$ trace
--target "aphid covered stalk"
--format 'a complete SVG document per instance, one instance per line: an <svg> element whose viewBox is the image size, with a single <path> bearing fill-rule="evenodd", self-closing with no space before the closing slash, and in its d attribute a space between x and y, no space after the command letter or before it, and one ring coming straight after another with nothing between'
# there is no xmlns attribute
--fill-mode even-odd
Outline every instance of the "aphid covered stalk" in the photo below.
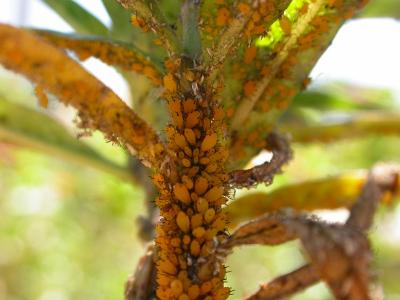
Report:
<svg viewBox="0 0 400 300"><path fill-rule="evenodd" d="M222 140L224 112L203 88L203 74L197 70L189 68L190 64L184 59L171 59L165 64L169 72L164 78L165 96L170 111L172 122L167 128L168 145L173 161L170 165L174 166L174 171L163 171L153 177L160 190L160 194L156 202L161 212L161 220L157 227L157 236L156 241L158 248L157 275L157 297L162 300L167 299L227 299L230 290L222 285L226 271L220 261L211 265L205 263L217 245L226 239L226 217L220 207L226 203L226 185L228 178L223 166L228 155Z"/></svg>

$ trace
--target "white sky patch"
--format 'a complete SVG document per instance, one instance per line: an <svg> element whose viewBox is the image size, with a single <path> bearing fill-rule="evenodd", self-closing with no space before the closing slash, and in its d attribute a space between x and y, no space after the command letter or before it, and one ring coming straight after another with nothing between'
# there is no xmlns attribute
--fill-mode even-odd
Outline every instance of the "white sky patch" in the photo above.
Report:
<svg viewBox="0 0 400 300"><path fill-rule="evenodd" d="M36 186L32 187L28 186L15 187L8 198L8 205L13 213L17 215L32 215L37 214L46 215L50 215L56 212L60 206L59 199L59 195L56 191L52 186Z"/></svg>
<svg viewBox="0 0 400 300"><path fill-rule="evenodd" d="M377 18L379 19L362 19L351 21L344 25L335 38L332 44L319 61L311 73L311 77L316 80L316 83L323 81L339 80L357 84L375 87L383 87L393 90L400 99L400 22L390 19Z"/></svg>

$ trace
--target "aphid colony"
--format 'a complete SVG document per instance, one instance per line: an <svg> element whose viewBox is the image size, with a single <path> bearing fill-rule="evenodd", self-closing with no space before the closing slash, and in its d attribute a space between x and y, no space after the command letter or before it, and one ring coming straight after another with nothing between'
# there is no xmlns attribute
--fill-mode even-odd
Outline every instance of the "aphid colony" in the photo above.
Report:
<svg viewBox="0 0 400 300"><path fill-rule="evenodd" d="M343 3L339 0L332 0L327 2L327 7L323 6L312 15L306 16L309 11L311 5L305 2L294 19L296 21L301 18L310 18L309 25L305 30L301 31L295 27L296 25L284 15L279 19L279 26L284 33L276 43L273 49L256 48L252 46L248 47L244 52L242 64L233 64L234 73L239 81L244 81L242 93L244 97L250 97L257 88L255 83L261 81L264 77L268 76L272 78L271 82L267 85L253 111L253 119L258 119L254 117L257 112L260 117L264 113L270 113L272 110L277 111L286 109L290 103L291 99L302 90L306 88L310 81L307 77L299 81L297 66L301 66L301 62L307 60L307 61L316 60L325 49L320 45L326 45L322 40L326 38L333 27L337 26L337 22L343 22L342 18L338 17L336 10L341 9L345 18L350 18L356 10L354 7L342 8ZM245 134L238 133L232 143L232 149L231 154L236 159L245 159L249 155L254 155L254 153L247 154L245 150L245 145L255 148L259 148L263 142L263 132L268 132L271 124L265 123L263 125L255 124L251 134L243 133ZM286 57L279 66L273 66L274 59L268 64L262 63L266 60L265 51L271 57L278 57L289 41L290 43L292 26L296 32L302 32L297 38L292 48L289 48ZM366 3L361 3L360 6L364 5ZM252 68L252 72L248 71Z"/></svg>
<svg viewBox="0 0 400 300"><path fill-rule="evenodd" d="M79 39L72 39L67 37L55 36L41 32L41 36L56 46L65 49L71 50L77 55L80 60L85 60L92 56L99 58L102 61L110 65L114 65L128 71L133 71L144 75L155 85L161 85L161 80L160 75L151 63L143 56L119 45L113 44L103 41L98 41Z"/></svg>
<svg viewBox="0 0 400 300"><path fill-rule="evenodd" d="M215 1L217 5L217 11L209 10L208 6L204 4L202 16L204 16L203 25L203 32L207 34L207 38L212 42L214 38L220 35L221 29L230 25L237 16L241 15L249 18L245 25L243 32L243 38L247 39L259 35L265 34L267 27L265 26L270 20L277 7L277 1L258 0L256 1ZM257 7L257 10L253 10L254 7Z"/></svg>
<svg viewBox="0 0 400 300"><path fill-rule="evenodd" d="M228 179L223 167L225 161L227 157L227 152L219 141L220 132L222 128L223 111L215 102L206 100L207 95L202 91L202 73L192 71L181 71L181 60L170 60L165 64L169 72L164 78L165 95L172 118L172 123L167 129L168 147L175 160L169 163L174 167L153 176L153 180L160 189L160 194L155 203L160 209L162 219L157 227L156 243L158 247L157 276L157 297L162 300L167 299L177 299L181 300L192 299L222 300L227 298L229 294L229 289L222 286L225 275L224 265L217 262L211 265L206 263L215 246L226 239L226 217L221 210L221 206L227 202L225 185Z"/></svg>

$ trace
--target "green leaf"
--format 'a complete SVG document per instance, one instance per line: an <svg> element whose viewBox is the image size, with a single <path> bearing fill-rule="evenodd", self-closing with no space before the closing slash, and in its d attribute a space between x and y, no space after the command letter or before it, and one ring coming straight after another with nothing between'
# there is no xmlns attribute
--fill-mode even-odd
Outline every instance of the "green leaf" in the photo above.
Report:
<svg viewBox="0 0 400 300"><path fill-rule="evenodd" d="M400 18L400 1L396 0L372 0L365 8L361 14L360 13L360 17L387 17Z"/></svg>
<svg viewBox="0 0 400 300"><path fill-rule="evenodd" d="M70 0L41 0L53 10L71 26L76 32L84 34L92 34L104 36L108 34L108 29L103 23L90 13L82 7L75 2Z"/></svg>
<svg viewBox="0 0 400 300"><path fill-rule="evenodd" d="M311 108L319 110L341 110L376 109L393 109L396 105L394 97L389 90L380 88L373 88L338 82L331 83L315 86L295 96L292 106L288 109L302 107Z"/></svg>
<svg viewBox="0 0 400 300"><path fill-rule="evenodd" d="M400 132L400 114L397 112L362 112L364 113L344 114L326 114L320 117L320 122L306 125L294 124L281 126L282 131L290 133L294 142L303 143L321 142L322 143L336 142L343 139L347 139L361 137L369 135L377 135L381 136L388 135L393 135L398 136Z"/></svg>
<svg viewBox="0 0 400 300"><path fill-rule="evenodd" d="M73 137L65 128L52 118L35 110L1 99L0 102L0 141L4 141L41 152L49 156L55 157L75 163L78 163L111 173L125 180L133 180L128 170L110 161L103 157L87 145Z"/></svg>
<svg viewBox="0 0 400 300"><path fill-rule="evenodd" d="M201 39L198 26L199 18L199 8L200 4L193 1L186 1L182 7L182 11L181 18L182 16L183 40L183 50L186 55L193 59L198 59L201 55L202 48L201 43Z"/></svg>
<svg viewBox="0 0 400 300"><path fill-rule="evenodd" d="M267 213L271 213L287 207L299 211L311 211L319 209L333 209L345 207L350 207L355 201L360 192L361 186L365 183L368 173L364 170L360 170L341 174L335 176L307 181L284 186L267 193L263 192L248 193L238 198L224 209L225 213L229 216L230 226L232 227L246 220L255 218Z"/></svg>
<svg viewBox="0 0 400 300"><path fill-rule="evenodd" d="M108 13L112 21L111 34L115 39L127 41L131 39L135 32L133 27L130 22L131 13L123 8L117 1L113 0L101 0Z"/></svg>

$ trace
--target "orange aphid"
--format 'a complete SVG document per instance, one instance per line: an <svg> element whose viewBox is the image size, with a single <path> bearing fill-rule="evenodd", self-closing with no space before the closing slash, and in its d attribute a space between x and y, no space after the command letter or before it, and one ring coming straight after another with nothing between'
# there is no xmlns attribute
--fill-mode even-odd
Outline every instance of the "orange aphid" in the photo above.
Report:
<svg viewBox="0 0 400 300"><path fill-rule="evenodd" d="M189 218L184 212L180 211L177 216L176 221L177 224L180 229L184 232L188 232L190 228L190 223Z"/></svg>
<svg viewBox="0 0 400 300"><path fill-rule="evenodd" d="M285 34L286 35L290 35L292 26L292 24L289 18L284 15L283 15L281 19L279 20L280 24L280 25L282 29Z"/></svg>
<svg viewBox="0 0 400 300"><path fill-rule="evenodd" d="M214 228L212 228L207 230L205 235L205 239L209 241L213 240L216 235L217 235L218 232L219 231Z"/></svg>
<svg viewBox="0 0 400 300"><path fill-rule="evenodd" d="M209 208L209 210L208 208L204 214L204 219L206 222L207 223L211 223L213 220L215 216L215 210L213 208Z"/></svg>
<svg viewBox="0 0 400 300"><path fill-rule="evenodd" d="M195 75L192 71L188 70L189 71L184 72L184 75L185 79L191 82L194 81L195 77Z"/></svg>
<svg viewBox="0 0 400 300"><path fill-rule="evenodd" d="M184 130L184 134L188 142L193 145L196 143L196 138L195 134L193 130L189 128L187 128Z"/></svg>
<svg viewBox="0 0 400 300"><path fill-rule="evenodd" d="M299 13L302 15L303 15L307 12L309 7L308 3L306 3L299 9Z"/></svg>
<svg viewBox="0 0 400 300"><path fill-rule="evenodd" d="M203 157L199 160L200 164L206 165L210 163L210 158L206 157Z"/></svg>
<svg viewBox="0 0 400 300"><path fill-rule="evenodd" d="M157 73L155 69L151 67L147 66L143 68L143 74L149 78L154 84L159 85L161 82L160 78L159 78Z"/></svg>
<svg viewBox="0 0 400 300"><path fill-rule="evenodd" d="M215 201L223 196L224 192L224 187L220 186L215 186L209 190L204 196L204 198L211 202Z"/></svg>
<svg viewBox="0 0 400 300"><path fill-rule="evenodd" d="M191 239L189 235L184 235L183 240L182 238L182 242L186 245L188 245L190 243Z"/></svg>
<svg viewBox="0 0 400 300"><path fill-rule="evenodd" d="M183 286L182 282L178 279L176 279L172 281L170 285L172 293L177 297L182 294L183 290Z"/></svg>
<svg viewBox="0 0 400 300"><path fill-rule="evenodd" d="M214 120L218 121L223 120L224 116L225 116L225 112L224 112L223 108L219 107L215 107L217 108L214 108Z"/></svg>
<svg viewBox="0 0 400 300"><path fill-rule="evenodd" d="M194 111L190 113L189 113L186 119L186 120L185 124L187 128L192 128L198 124L199 122L200 113L198 111Z"/></svg>
<svg viewBox="0 0 400 300"><path fill-rule="evenodd" d="M132 70L136 72L140 72L143 71L144 66L142 66L144 65L139 63L135 63L131 65Z"/></svg>
<svg viewBox="0 0 400 300"><path fill-rule="evenodd" d="M163 45L163 43L161 39L154 39L153 42L154 44L159 46Z"/></svg>
<svg viewBox="0 0 400 300"><path fill-rule="evenodd" d="M200 289L198 285L194 285L190 286L188 290L188 294L190 299L193 300L197 299L200 293Z"/></svg>
<svg viewBox="0 0 400 300"><path fill-rule="evenodd" d="M212 134L206 136L203 141L201 145L201 150L203 151L207 151L211 149L216 145L217 141L217 135L216 133L212 133Z"/></svg>
<svg viewBox="0 0 400 300"><path fill-rule="evenodd" d="M185 175L182 177L182 181L188 189L189 190L193 188L194 184L192 179Z"/></svg>
<svg viewBox="0 0 400 300"><path fill-rule="evenodd" d="M178 66L177 60L174 58L170 58L166 60L165 60L164 64L167 70L172 73L173 72L175 72Z"/></svg>
<svg viewBox="0 0 400 300"><path fill-rule="evenodd" d="M177 91L177 85L175 81L174 77L170 72L169 74L165 75L163 79L163 84L166 90L173 93Z"/></svg>
<svg viewBox="0 0 400 300"><path fill-rule="evenodd" d="M249 5L245 3L239 3L238 6L238 10L243 14L247 15L250 11L251 9Z"/></svg>
<svg viewBox="0 0 400 300"><path fill-rule="evenodd" d="M229 107L231 108L227 109L227 113L226 113L228 118L234 117L233 116L235 112L235 109L233 107Z"/></svg>
<svg viewBox="0 0 400 300"><path fill-rule="evenodd" d="M186 147L184 148L184 152L187 156L192 157L193 153L191 149L192 148Z"/></svg>
<svg viewBox="0 0 400 300"><path fill-rule="evenodd" d="M222 284L219 278L218 277L214 277L214 279L213 277L211 281L212 283L214 288L218 288L222 286Z"/></svg>
<svg viewBox="0 0 400 300"><path fill-rule="evenodd" d="M183 149L187 146L188 146L188 145L184 136L185 135L177 134L176 134L174 138L174 140L175 144L179 146L179 147Z"/></svg>
<svg viewBox="0 0 400 300"><path fill-rule="evenodd" d="M251 80L247 81L244 85L244 95L247 97L251 95L255 90L256 86L255 82Z"/></svg>
<svg viewBox="0 0 400 300"><path fill-rule="evenodd" d="M206 281L208 282L204 282L201 286L201 293L202 295L206 294L211 291L213 286L212 285L211 281Z"/></svg>
<svg viewBox="0 0 400 300"><path fill-rule="evenodd" d="M216 24L219 26L224 26L228 23L230 15L230 11L227 8L223 7L219 9L217 13L217 17Z"/></svg>
<svg viewBox="0 0 400 300"><path fill-rule="evenodd" d="M206 168L205 170L207 171L205 172L212 173L216 172L217 168L218 170L218 165L215 163L211 163L213 164L209 164Z"/></svg>
<svg viewBox="0 0 400 300"><path fill-rule="evenodd" d="M179 300L190 300L189 296L186 294L181 294L178 299Z"/></svg>
<svg viewBox="0 0 400 300"><path fill-rule="evenodd" d="M180 113L181 111L181 102L178 100L173 100L168 103L168 108L169 106L170 111L177 113Z"/></svg>
<svg viewBox="0 0 400 300"><path fill-rule="evenodd" d="M37 85L34 90L36 97L37 95L38 101L40 106L47 109L49 101L47 96L42 87L38 85Z"/></svg>
<svg viewBox="0 0 400 300"><path fill-rule="evenodd" d="M181 270L183 271L180 271L178 275L178 279L182 282L184 287L185 287L185 285L188 280L188 275L187 271Z"/></svg>
<svg viewBox="0 0 400 300"><path fill-rule="evenodd" d="M163 285L165 286L169 285L171 281L171 277L167 275L163 274L158 274L156 280L159 285Z"/></svg>
<svg viewBox="0 0 400 300"><path fill-rule="evenodd" d="M190 245L190 251L193 256L199 256L201 248L200 249L200 245L198 241L197 240L193 240Z"/></svg>
<svg viewBox="0 0 400 300"><path fill-rule="evenodd" d="M197 201L196 203L196 207L197 209L200 213L204 213L208 208L208 201L205 199L200 197Z"/></svg>
<svg viewBox="0 0 400 300"><path fill-rule="evenodd" d="M183 117L181 113L174 113L176 114L172 114L172 116L174 123L175 124L177 128L182 128L183 126Z"/></svg>
<svg viewBox="0 0 400 300"><path fill-rule="evenodd" d="M184 184L180 183L176 183L173 188L174 194L175 197L179 200L186 204L189 204L191 201L190 195L188 190L186 186Z"/></svg>
<svg viewBox="0 0 400 300"><path fill-rule="evenodd" d="M144 32L150 31L149 30L149 28L145 22L140 18L135 15L132 15L130 20L132 25L138 27Z"/></svg>
<svg viewBox="0 0 400 300"><path fill-rule="evenodd" d="M188 173L188 176L194 177L199 171L199 167L197 166L195 166L191 168Z"/></svg>
<svg viewBox="0 0 400 300"><path fill-rule="evenodd" d="M226 225L226 221L223 215L220 214L214 221L212 224L212 227L217 230L219 231L224 229Z"/></svg>
<svg viewBox="0 0 400 300"><path fill-rule="evenodd" d="M253 22L257 23L258 22L261 20L261 16L258 12L254 12L252 16L252 18Z"/></svg>
<svg viewBox="0 0 400 300"><path fill-rule="evenodd" d="M203 221L203 218L202 214L198 213L200 214L196 214L191 217L191 228L194 229L202 225Z"/></svg>
<svg viewBox="0 0 400 300"><path fill-rule="evenodd" d="M222 287L215 292L214 296L214 300L224 300L228 298L230 294L230 289L226 287Z"/></svg>
<svg viewBox="0 0 400 300"><path fill-rule="evenodd" d="M168 260L161 260L158 265L159 270L168 274L175 275L177 272L176 266L173 264Z"/></svg>
<svg viewBox="0 0 400 300"><path fill-rule="evenodd" d="M193 236L194 236L199 239L199 238L203 237L206 232L206 230L202 227L199 227L195 228L192 232Z"/></svg>
<svg viewBox="0 0 400 300"><path fill-rule="evenodd" d="M203 177L198 177L195 182L194 187L195 185L195 192L199 195L203 195L206 191L208 187L208 180Z"/></svg>
<svg viewBox="0 0 400 300"><path fill-rule="evenodd" d="M179 247L181 242L182 241L178 238L172 238L171 241L171 245L174 247Z"/></svg>
<svg viewBox="0 0 400 300"><path fill-rule="evenodd" d="M192 192L191 194L191 198L195 203L197 201L199 197L198 196L195 192Z"/></svg>
<svg viewBox="0 0 400 300"><path fill-rule="evenodd" d="M187 168L189 168L191 165L191 163L189 159L185 158L183 160L182 158L182 162L181 160L183 166Z"/></svg>
<svg viewBox="0 0 400 300"><path fill-rule="evenodd" d="M185 101L184 100L183 105L184 111L185 113L189 113L195 110L196 106L195 101L193 99L189 99Z"/></svg>
<svg viewBox="0 0 400 300"><path fill-rule="evenodd" d="M253 61L256 56L257 52L257 48L255 46L251 46L246 49L244 57L244 62L245 64L249 64Z"/></svg>

